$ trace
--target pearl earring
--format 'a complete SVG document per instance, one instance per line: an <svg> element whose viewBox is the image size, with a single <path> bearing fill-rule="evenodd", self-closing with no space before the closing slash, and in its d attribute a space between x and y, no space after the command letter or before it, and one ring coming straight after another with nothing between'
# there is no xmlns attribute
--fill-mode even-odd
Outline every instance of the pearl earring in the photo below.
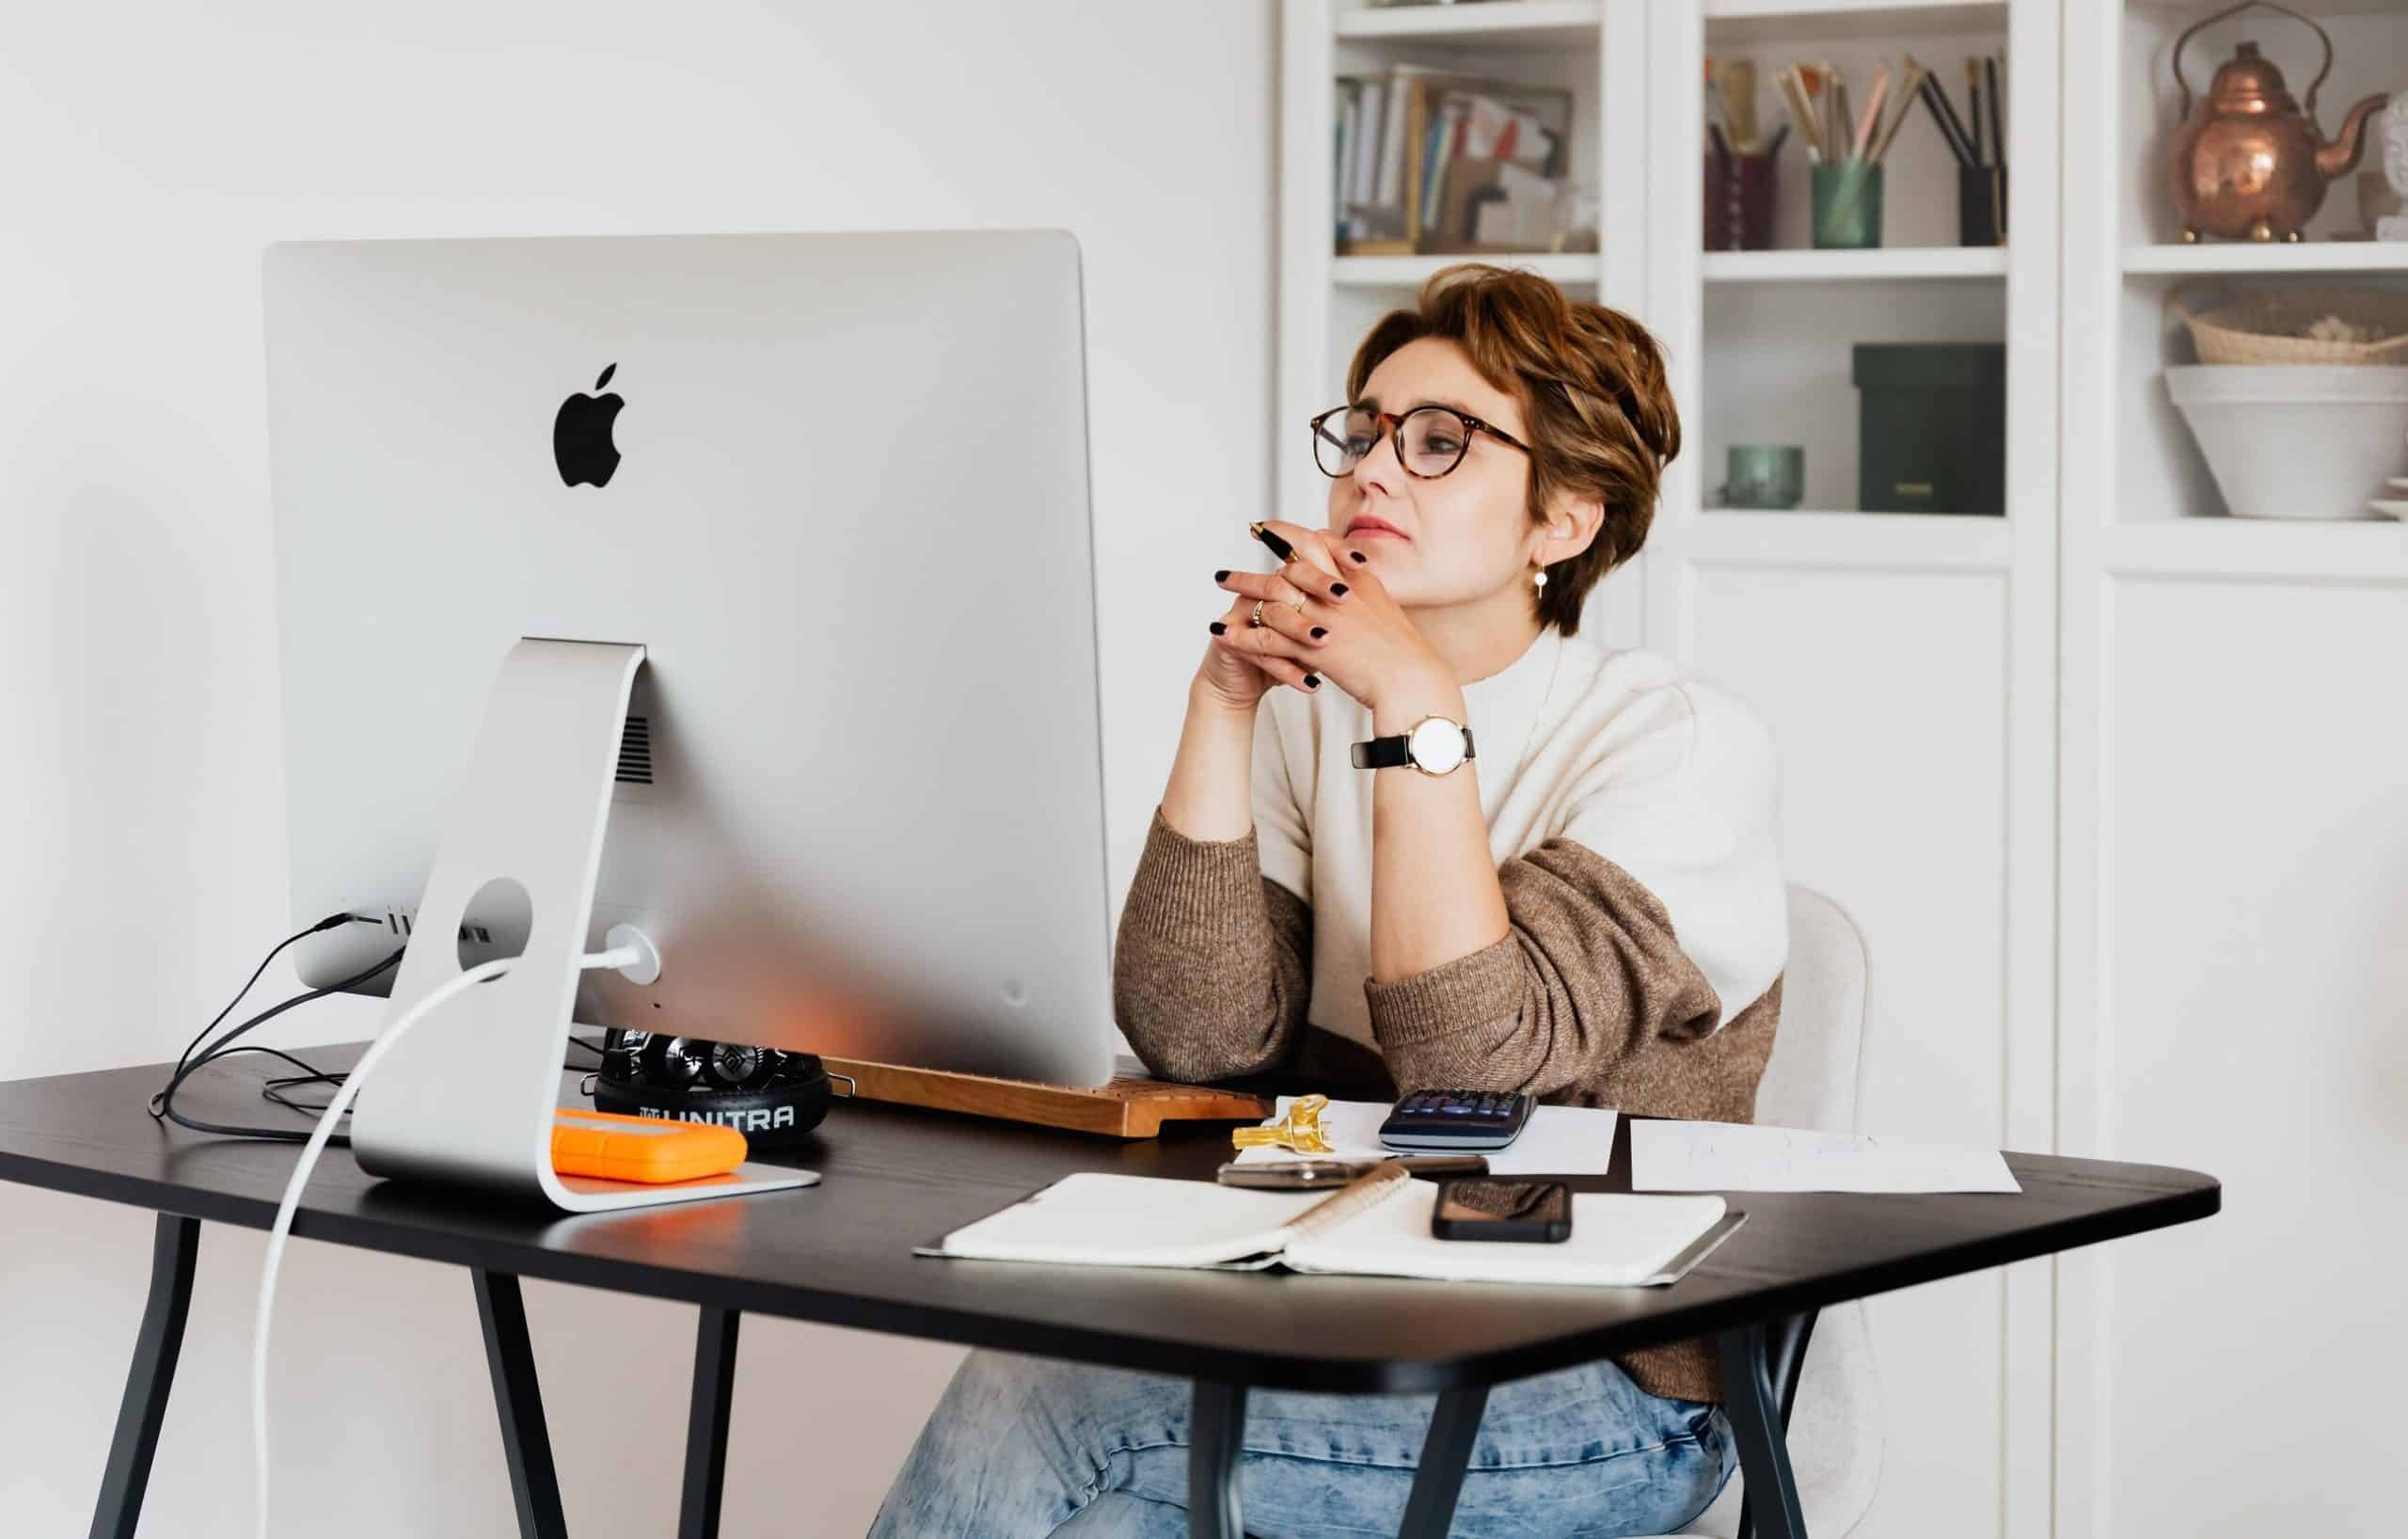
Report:
<svg viewBox="0 0 2408 1539"><path fill-rule="evenodd" d="M1544 588L1547 580L1545 572L1542 570L1535 575L1534 581L1534 587L1540 589Z"/></svg>

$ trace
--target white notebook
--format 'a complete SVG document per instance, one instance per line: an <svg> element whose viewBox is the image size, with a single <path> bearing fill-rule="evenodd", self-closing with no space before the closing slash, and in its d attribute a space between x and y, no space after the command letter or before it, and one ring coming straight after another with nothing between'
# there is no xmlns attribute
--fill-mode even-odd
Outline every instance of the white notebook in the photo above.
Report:
<svg viewBox="0 0 2408 1539"><path fill-rule="evenodd" d="M1281 1264L1298 1272L1408 1277L1432 1279L1603 1286L1650 1285L1675 1280L1737 1226L1720 1196L1574 1195L1572 1235L1559 1244L1436 1240L1430 1231L1438 1187L1392 1167L1333 1194L1266 1191L1196 1182L1088 1173L1074 1174L915 1253L930 1256L1079 1264L1244 1269Z"/></svg>

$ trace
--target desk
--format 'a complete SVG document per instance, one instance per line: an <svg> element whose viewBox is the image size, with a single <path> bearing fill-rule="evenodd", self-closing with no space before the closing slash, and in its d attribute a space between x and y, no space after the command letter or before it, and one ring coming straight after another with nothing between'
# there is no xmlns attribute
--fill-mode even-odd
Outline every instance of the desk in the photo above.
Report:
<svg viewBox="0 0 2408 1539"><path fill-rule="evenodd" d="M1443 1535L1490 1387L1640 1346L1701 1334L1716 1338L1757 1533L1775 1539L1804 1535L1782 1432L1814 1310L1842 1301L2208 1216L2220 1206L2219 1183L2190 1170L2009 1153L2022 1195L1879 1196L1733 1194L1750 1218L1693 1273L1671 1288L1596 1291L1288 1275L1078 1267L914 1259L910 1250L1077 1169L1208 1179L1228 1147L1221 1129L1132 1144L888 1106L839 1102L811 1149L788 1156L826 1174L815 1188L582 1217L505 1209L366 1178L342 1149L326 1150L292 1230L300 1238L457 1264L470 1270L522 1534L561 1539L565 1531L517 1279L528 1277L697 1304L700 1313L681 1512L680 1539L716 1533L739 1318L750 1312L1164 1372L1196 1381L1190 1486L1194 1534L1238 1539L1236 1475L1247 1388L1438 1392L1440 1399L1404 1522L1408 1535ZM177 1359L203 1220L267 1229L298 1147L220 1139L153 1122L142 1109L165 1065L0 1084L0 1180L148 1208L158 1213L150 1288L91 1533L132 1539ZM274 1125L257 1084L272 1068L248 1057L214 1066L179 1093L198 1119ZM1626 1119L1608 1175L1576 1185L1628 1189ZM303 1052L340 1071L363 1045ZM564 1073L562 1104L584 1103Z"/></svg>

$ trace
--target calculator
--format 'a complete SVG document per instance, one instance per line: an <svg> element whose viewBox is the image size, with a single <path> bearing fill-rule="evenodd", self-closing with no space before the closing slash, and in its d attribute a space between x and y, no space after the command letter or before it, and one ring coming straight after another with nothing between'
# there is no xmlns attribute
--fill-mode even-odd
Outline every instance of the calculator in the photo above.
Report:
<svg viewBox="0 0 2408 1539"><path fill-rule="evenodd" d="M1503 1150L1522 1132L1536 1102L1528 1093L1455 1089L1418 1091L1400 1100L1379 1130L1382 1146L1400 1150L1435 1150L1468 1151Z"/></svg>

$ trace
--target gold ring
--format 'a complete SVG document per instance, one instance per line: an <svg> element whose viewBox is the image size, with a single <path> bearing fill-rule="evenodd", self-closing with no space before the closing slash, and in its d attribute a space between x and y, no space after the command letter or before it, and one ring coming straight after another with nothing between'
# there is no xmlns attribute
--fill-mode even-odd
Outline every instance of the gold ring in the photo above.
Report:
<svg viewBox="0 0 2408 1539"><path fill-rule="evenodd" d="M1253 609L1249 626L1258 628L1263 627L1264 622L1262 617L1265 600L1258 600Z"/></svg>

